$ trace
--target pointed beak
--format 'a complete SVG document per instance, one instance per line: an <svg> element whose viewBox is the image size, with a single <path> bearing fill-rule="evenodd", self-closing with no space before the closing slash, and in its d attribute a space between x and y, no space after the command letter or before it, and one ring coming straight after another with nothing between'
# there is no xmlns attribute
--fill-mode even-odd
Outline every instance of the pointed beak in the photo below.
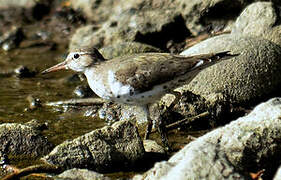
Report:
<svg viewBox="0 0 281 180"><path fill-rule="evenodd" d="M64 69L67 69L67 62L65 61L63 62L62 62L45 70L41 73L43 74L47 74L45 73L53 72Z"/></svg>

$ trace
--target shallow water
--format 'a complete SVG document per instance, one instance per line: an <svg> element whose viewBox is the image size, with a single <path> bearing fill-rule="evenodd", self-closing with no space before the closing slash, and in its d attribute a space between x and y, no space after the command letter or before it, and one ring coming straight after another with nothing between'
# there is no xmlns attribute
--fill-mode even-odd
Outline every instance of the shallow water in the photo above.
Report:
<svg viewBox="0 0 281 180"><path fill-rule="evenodd" d="M0 77L0 123L12 122L17 123L24 123L36 118L41 123L47 123L48 129L43 132L53 144L57 144L67 139L72 139L78 136L105 125L103 121L93 117L86 117L78 111L74 113L65 113L65 109L61 108L54 108L46 106L41 107L34 110L25 110L29 107L29 103L26 98L31 95L35 98L39 98L42 103L53 101L67 100L74 97L72 92L75 87L63 83L59 79L63 78L73 73L70 72L62 72L58 73L54 73L46 75L41 75L39 72L35 77L27 78L19 78L15 76L7 77ZM65 51L44 51L36 48L32 50L28 49L17 50L8 53L0 52L0 71L6 71L18 67L19 65L23 65L34 71L40 72L46 68L58 63L58 60Z"/></svg>
<svg viewBox="0 0 281 180"><path fill-rule="evenodd" d="M48 129L43 131L43 134L47 137L49 141L56 145L68 139L72 139L98 128L100 128L106 125L104 121L94 117L88 117L83 115L84 111L77 109L66 111L66 108L60 107L52 107L44 105L47 102L66 100L74 98L73 93L75 85L63 83L62 79L75 73L63 71L44 75L37 73L35 77L27 78L19 78L15 76L6 77L4 76L0 76L0 124L5 123L24 123L36 118L41 123L47 124ZM34 48L36 49L27 49L17 50L7 53L0 52L0 73L17 67L20 65L24 65L30 69L39 72L59 62L59 60L65 52L64 50L58 51L46 51ZM190 141L188 134L197 137L207 132L206 131L193 133L189 132L182 132L175 130L169 132L169 141L175 151L179 150ZM38 159L20 159L11 157L11 163L19 168L26 167L30 165L38 164ZM29 104L27 97L30 96L37 98L42 102L42 106L34 110L28 110ZM114 179L134 177L133 175L140 172L129 172L119 173L118 172L107 175ZM152 133L151 138L162 144L158 133Z"/></svg>

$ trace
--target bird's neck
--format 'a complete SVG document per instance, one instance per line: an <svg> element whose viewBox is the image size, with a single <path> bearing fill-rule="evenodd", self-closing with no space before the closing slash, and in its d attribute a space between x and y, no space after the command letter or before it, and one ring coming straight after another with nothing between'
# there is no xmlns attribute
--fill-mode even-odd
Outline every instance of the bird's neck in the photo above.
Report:
<svg viewBox="0 0 281 180"><path fill-rule="evenodd" d="M94 83L96 78L94 78L98 75L94 67L90 67L92 68L86 68L84 72L83 72L87 79L89 85L92 89L93 83L93 81Z"/></svg>

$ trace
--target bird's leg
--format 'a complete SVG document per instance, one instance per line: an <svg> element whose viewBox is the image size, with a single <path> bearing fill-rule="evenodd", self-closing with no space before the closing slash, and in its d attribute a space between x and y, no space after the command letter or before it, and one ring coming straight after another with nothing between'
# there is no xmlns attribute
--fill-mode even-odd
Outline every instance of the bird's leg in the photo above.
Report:
<svg viewBox="0 0 281 180"><path fill-rule="evenodd" d="M177 91L172 91L168 93L171 94L175 96L175 98L173 102L172 102L168 108L166 108L166 112L167 110L171 110L179 101L181 97L181 93Z"/></svg>
<svg viewBox="0 0 281 180"><path fill-rule="evenodd" d="M170 151L171 149L169 145L167 135L165 126L165 122L164 122L162 117L159 115L156 120L157 128L159 133L161 137L161 140L164 146ZM148 122L145 134L144 139L148 139L151 132L153 123L150 113L149 109L149 105L145 105L147 106L143 106L143 109L147 116L147 120Z"/></svg>
<svg viewBox="0 0 281 180"><path fill-rule="evenodd" d="M152 120L150 116L149 107L149 105L144 105L146 106L143 106L144 111L147 117L147 126L145 134L144 139L148 139L152 129L152 124L153 124Z"/></svg>
<svg viewBox="0 0 281 180"><path fill-rule="evenodd" d="M169 92L169 93L174 95L175 97L174 101L171 103L169 107L165 108L164 113L165 114L160 115L158 118L157 123L158 127L158 131L161 137L162 142L163 144L168 150L169 151L172 149L170 148L167 136L167 130L165 120L164 122L163 118L167 112L168 114L174 106L178 103L181 97L181 93L176 91L171 91L173 92Z"/></svg>
<svg viewBox="0 0 281 180"><path fill-rule="evenodd" d="M158 131L161 137L161 140L166 149L169 151L172 149L170 148L168 140L167 135L166 123L164 122L162 117L160 115L157 120Z"/></svg>

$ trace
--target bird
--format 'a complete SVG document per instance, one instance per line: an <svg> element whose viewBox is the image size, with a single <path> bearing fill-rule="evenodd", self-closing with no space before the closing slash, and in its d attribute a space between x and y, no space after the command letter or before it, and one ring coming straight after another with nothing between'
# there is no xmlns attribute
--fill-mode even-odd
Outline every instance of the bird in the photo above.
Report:
<svg viewBox="0 0 281 180"><path fill-rule="evenodd" d="M108 101L124 104L142 107L147 119L147 126L144 139L148 139L152 128L152 119L149 112L149 107L167 93L175 94L174 89L188 83L200 72L210 66L227 59L237 56L237 54L230 54L230 51L189 56L178 55L167 53L143 53L127 55L111 59L107 59L94 47L82 48L76 49L70 52L69 53L64 61L43 71L42 74L44 74L65 69L70 69L84 74L91 89L100 97ZM161 137L164 144L168 146L166 138L160 130Z"/></svg>

